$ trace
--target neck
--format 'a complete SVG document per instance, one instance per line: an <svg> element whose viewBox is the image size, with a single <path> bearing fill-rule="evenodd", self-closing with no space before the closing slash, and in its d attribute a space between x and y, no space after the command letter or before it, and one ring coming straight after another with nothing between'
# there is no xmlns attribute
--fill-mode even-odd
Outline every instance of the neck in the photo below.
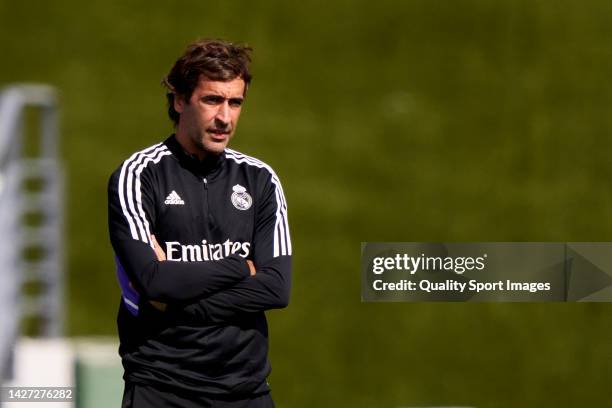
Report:
<svg viewBox="0 0 612 408"><path fill-rule="evenodd" d="M179 127L178 127L176 131L176 139L183 149L186 152L190 155L196 157L201 161L205 160L209 155L201 147L194 143L192 139L188 137L187 133Z"/></svg>

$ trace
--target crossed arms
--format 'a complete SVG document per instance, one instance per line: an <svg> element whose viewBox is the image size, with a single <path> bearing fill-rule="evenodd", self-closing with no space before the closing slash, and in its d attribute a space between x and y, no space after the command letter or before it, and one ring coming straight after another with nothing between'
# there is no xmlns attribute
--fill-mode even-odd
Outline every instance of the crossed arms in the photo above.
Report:
<svg viewBox="0 0 612 408"><path fill-rule="evenodd" d="M279 251L278 232L279 222L283 220L286 229L286 208L283 200L278 200L280 185L269 183L260 196L261 203L254 228L251 258L247 260L235 254L217 261L182 262L166 261L163 251L150 232L155 229L155 209L152 185L146 177L141 177L135 199L125 187L121 174L118 169L111 177L108 190L110 239L116 256L124 269L131 284L140 297L140 303L153 301L158 307L166 310L162 304L167 304L169 309L208 323L220 323L233 319L242 314L286 307L288 303L291 277L291 254L288 229L286 233L283 249Z"/></svg>
<svg viewBox="0 0 612 408"><path fill-rule="evenodd" d="M151 235L151 240L153 245L153 249L156 257L159 262L163 262L166 261L166 255L165 253L157 241L154 235ZM164 312L167 308L167 304L165 303L153 300L150 300L149 303L154 307L160 311ZM256 275L256 269L254 263L249 259L245 259L250 272L251 277Z"/></svg>

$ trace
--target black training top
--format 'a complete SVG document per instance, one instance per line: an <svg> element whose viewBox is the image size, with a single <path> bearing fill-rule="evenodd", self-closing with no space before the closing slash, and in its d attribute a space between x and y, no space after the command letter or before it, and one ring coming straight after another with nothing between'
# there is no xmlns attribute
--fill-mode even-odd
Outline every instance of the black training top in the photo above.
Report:
<svg viewBox="0 0 612 408"><path fill-rule="evenodd" d="M269 390L266 378L270 372L267 325L264 310L286 307L289 298L291 267L291 245L287 217L287 208L281 184L273 170L263 162L227 148L220 156L201 161L186 153L173 135L163 142L133 154L110 177L108 193L110 238L114 250L118 277L123 294L118 315L120 353L125 371L124 380L162 387L180 392L223 397L233 397L263 393ZM152 234L166 254L167 261L158 261L153 249ZM256 267L256 275L251 278L246 259L251 259ZM150 301L167 303L167 308L162 311Z"/></svg>

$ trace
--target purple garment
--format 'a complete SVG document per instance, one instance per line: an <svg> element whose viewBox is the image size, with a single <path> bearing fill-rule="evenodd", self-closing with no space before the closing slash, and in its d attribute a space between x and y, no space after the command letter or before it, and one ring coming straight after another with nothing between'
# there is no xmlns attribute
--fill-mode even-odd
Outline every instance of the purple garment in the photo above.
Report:
<svg viewBox="0 0 612 408"><path fill-rule="evenodd" d="M123 267L117 257L115 255L116 271L118 280L122 291L122 295L123 301L125 305L132 315L138 316L138 311L139 295L137 291L130 286L130 282L128 277Z"/></svg>

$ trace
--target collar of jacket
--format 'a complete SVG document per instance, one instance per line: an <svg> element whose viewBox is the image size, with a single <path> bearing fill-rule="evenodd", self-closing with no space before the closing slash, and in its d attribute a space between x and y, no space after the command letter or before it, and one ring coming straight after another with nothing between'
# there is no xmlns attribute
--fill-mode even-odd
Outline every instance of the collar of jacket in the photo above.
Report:
<svg viewBox="0 0 612 408"><path fill-rule="evenodd" d="M206 177L212 180L219 172L225 161L225 152L215 156L209 156L202 160L184 150L176 138L175 134L173 134L165 140L164 143L183 167L201 177Z"/></svg>

